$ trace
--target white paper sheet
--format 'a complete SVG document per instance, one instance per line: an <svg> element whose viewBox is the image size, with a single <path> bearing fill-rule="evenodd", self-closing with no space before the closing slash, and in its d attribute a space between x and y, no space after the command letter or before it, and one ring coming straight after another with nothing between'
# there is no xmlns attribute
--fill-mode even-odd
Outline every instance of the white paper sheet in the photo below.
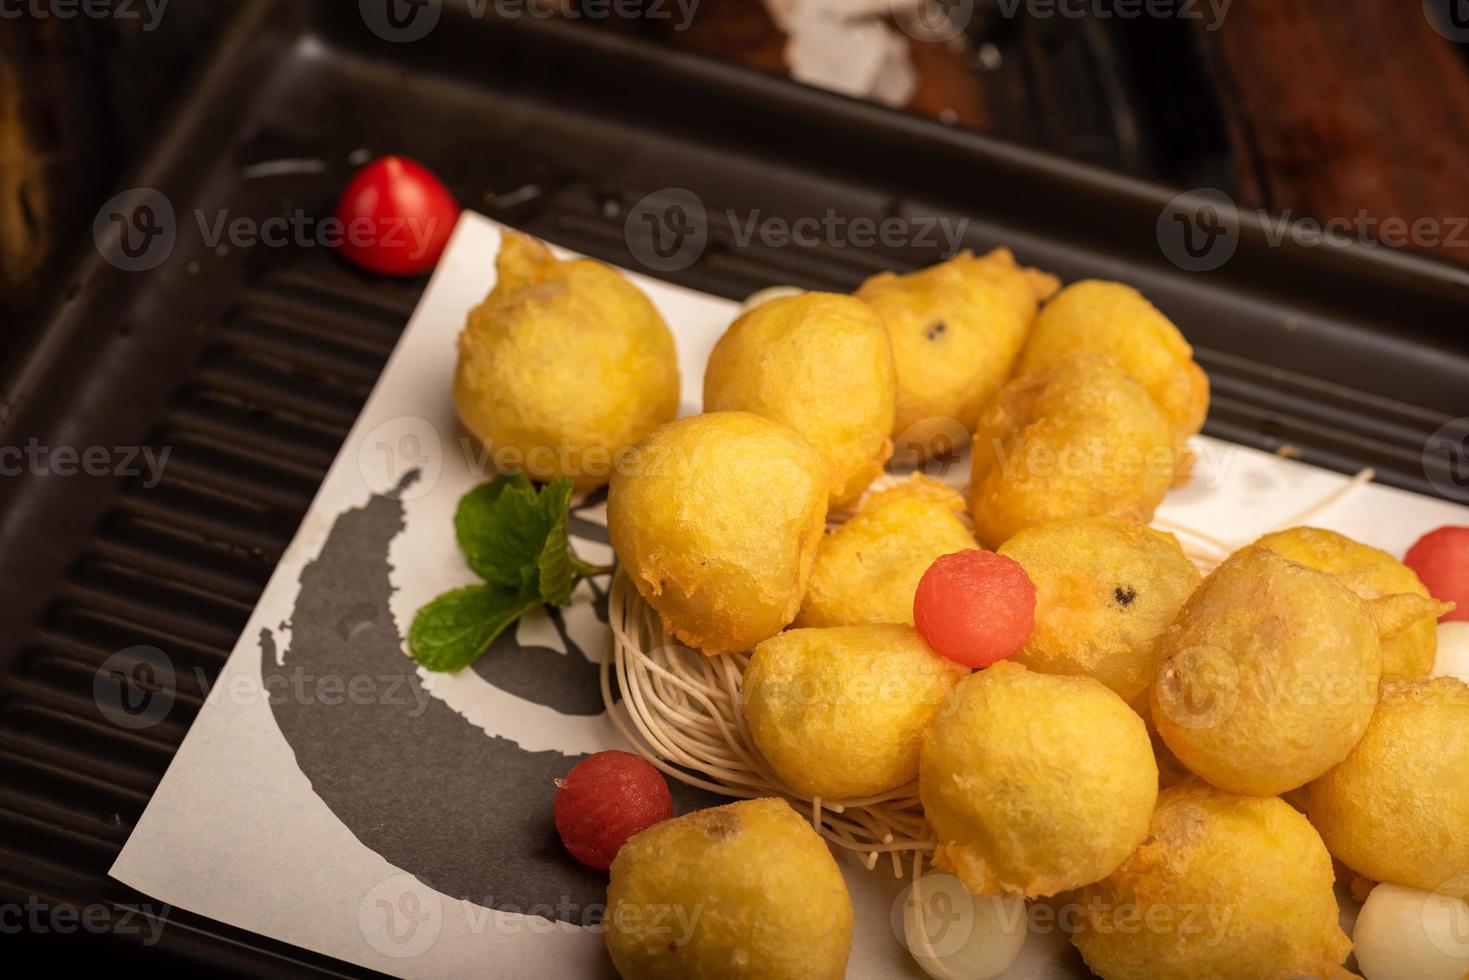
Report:
<svg viewBox="0 0 1469 980"><path fill-rule="evenodd" d="M558 620L540 612L518 624L512 649L492 667L445 676L418 671L398 641L418 607L446 589L476 581L455 548L450 517L461 494L486 477L463 442L449 396L457 335L468 312L492 287L500 226L466 213L398 346L158 790L111 871L113 877L162 902L353 963L403 977L587 977L612 975L599 932L580 924L595 907L595 891L573 867L540 879L511 860L523 849L531 862L558 858L548 814L524 807L551 792L540 779L562 757L622 745L607 718L565 681L590 674L608 649L588 586ZM1241 543L1284 523L1346 482L1343 476L1203 438L1196 480L1170 496L1159 516ZM1314 520L1397 554L1433 526L1469 522L1464 507L1369 485ZM858 917L850 977L921 976L897 942L891 913L901 886L882 862L873 873L843 860ZM679 345L684 414L699 410L704 359L738 305L633 274L672 326ZM1010 978L1083 975L1063 935L1033 935ZM601 507L584 508L574 546L588 560L607 561L611 552L595 538ZM412 469L420 475L388 506L384 497ZM498 782L494 766L507 759L528 765ZM520 885L497 895L497 870ZM414 815L411 833L393 825L405 813ZM384 670L384 639L399 646ZM343 669L360 651L363 670Z"/></svg>

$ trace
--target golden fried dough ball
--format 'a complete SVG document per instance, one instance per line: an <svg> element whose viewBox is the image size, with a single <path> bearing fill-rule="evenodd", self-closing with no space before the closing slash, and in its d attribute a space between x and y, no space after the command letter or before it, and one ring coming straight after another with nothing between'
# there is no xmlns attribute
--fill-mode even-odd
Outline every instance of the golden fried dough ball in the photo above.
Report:
<svg viewBox="0 0 1469 980"><path fill-rule="evenodd" d="M610 541L626 573L680 641L709 652L745 650L785 628L799 610L824 529L828 489L827 468L819 453L790 427L748 412L720 412L678 420L656 429L620 462L609 489L607 508Z"/></svg>
<svg viewBox="0 0 1469 980"><path fill-rule="evenodd" d="M892 451L891 434L896 385L891 347L881 322L869 306L849 296L816 292L770 299L740 316L717 342L709 358L704 383L705 411L739 410L757 413L791 426L823 453L831 469L831 505L836 508L853 502L879 473Z"/></svg>
<svg viewBox="0 0 1469 980"><path fill-rule="evenodd" d="M1208 377L1193 360L1193 350L1173 323L1136 290L1119 283L1087 280L1070 285L1055 295L1041 310L1020 359L1017 374L1041 370L1079 352L1106 356L1144 386L1169 420L1176 444L1201 430L1207 411L1209 395Z"/></svg>
<svg viewBox="0 0 1469 980"><path fill-rule="evenodd" d="M1257 542L1284 557L1335 576L1357 595L1369 600L1392 595L1407 594L1429 599L1430 593L1412 570L1386 552L1363 544L1336 532L1308 527L1299 527L1266 535ZM1427 676L1433 668L1437 648L1436 621L1440 612L1436 603L1413 604L1422 611L1401 628L1382 638L1383 680L1412 680Z"/></svg>
<svg viewBox="0 0 1469 980"><path fill-rule="evenodd" d="M855 293L880 313L890 335L897 366L898 395L894 434L906 459L955 448L935 445L935 440L949 433L970 430L981 409L1005 381L1035 317L1038 301L1053 293L1059 284L1054 277L1018 265L1009 249L1000 248L978 258L965 251L940 264L906 275L883 273L868 279Z"/></svg>
<svg viewBox="0 0 1469 980"><path fill-rule="evenodd" d="M971 505L977 536L983 545L994 548L1026 528L1052 521L1105 514L1149 521L1172 481L1179 459L1167 421L1144 389L1108 360L1090 355L1079 355L1010 382L981 415L973 443Z"/></svg>
<svg viewBox="0 0 1469 980"><path fill-rule="evenodd" d="M1020 563L1037 589L1034 632L1013 659L1043 673L1086 675L1094 678L1131 702L1153 681L1157 643L1202 578L1174 537L1127 518L1100 516L1038 525L1018 533L997 550Z"/></svg>
<svg viewBox="0 0 1469 980"><path fill-rule="evenodd" d="M1343 760L1366 728L1377 698L1381 671L1380 643L1369 606L1332 576L1284 559L1264 547L1249 547L1228 559L1202 581L1160 643L1159 662L1151 694L1151 718L1167 745L1190 770L1216 786L1233 792L1267 795L1281 794L1312 780Z"/></svg>
<svg viewBox="0 0 1469 980"><path fill-rule="evenodd" d="M870 510L891 499L912 497L940 504L957 513L967 510L967 502L961 490L942 481L918 471L912 471L904 480L878 490L872 490L861 501L859 510Z"/></svg>
<svg viewBox="0 0 1469 980"><path fill-rule="evenodd" d="M807 592L795 625L817 627L883 623L913 624L914 595L921 576L939 556L977 547L972 534L952 509L952 502L963 502L952 490L946 502L931 499L927 483L911 482L871 495L854 518L826 534L820 545Z"/></svg>
<svg viewBox="0 0 1469 980"><path fill-rule="evenodd" d="M1385 684L1382 696L1366 732L1342 763L1311 784L1307 812L1334 855L1350 868L1372 879L1463 897L1469 894L1469 686L1454 677Z"/></svg>
<svg viewBox="0 0 1469 980"><path fill-rule="evenodd" d="M832 800L854 800L903 786L917 777L921 738L951 689L968 673L964 668L932 651L911 626L888 624L788 630L759 644L743 680L742 697L753 742L778 776L800 794Z"/></svg>
<svg viewBox="0 0 1469 980"><path fill-rule="evenodd" d="M624 980L724 980L733 976L753 980L841 980L852 945L853 910L843 878L827 846L807 822L782 800L767 797L696 811L658 823L627 841L611 865L605 939L615 968Z"/></svg>
<svg viewBox="0 0 1469 980"><path fill-rule="evenodd" d="M1090 678L1041 674L1003 660L962 680L925 735L920 760L920 798L939 844L934 856L938 867L950 869L976 894L1003 893L1044 896L1099 880L1112 872L1143 840L1158 791L1158 773L1143 720L1110 690Z"/></svg>
<svg viewBox="0 0 1469 980"><path fill-rule="evenodd" d="M674 341L661 316L644 294L614 269L589 259L557 260L541 242L506 231L497 261L497 282L487 298L471 311L458 341L459 355L453 389L454 404L464 426L486 445L497 468L522 470L539 481L566 476L582 492L607 483L619 454L677 413L680 386Z"/></svg>
<svg viewBox="0 0 1469 980"><path fill-rule="evenodd" d="M1106 980L1240 980L1244 978L1349 977L1341 965L1352 945L1339 927L1331 858L1308 820L1280 799L1235 795L1192 780L1160 792L1145 842L1109 877L1080 891L1076 897L1082 919L1072 938L1091 970Z"/></svg>

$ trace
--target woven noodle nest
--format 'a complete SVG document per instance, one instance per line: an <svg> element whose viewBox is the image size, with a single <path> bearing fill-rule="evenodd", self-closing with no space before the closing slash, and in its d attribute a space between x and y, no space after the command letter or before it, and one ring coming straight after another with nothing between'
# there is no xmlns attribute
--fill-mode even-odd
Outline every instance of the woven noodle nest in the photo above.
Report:
<svg viewBox="0 0 1469 980"><path fill-rule="evenodd" d="M730 652L710 657L678 642L619 567L609 593L609 621L613 635L612 654L601 665L601 691L608 715L632 747L667 776L689 785L732 798L782 797L810 818L813 828L831 843L859 855L870 871L886 854L897 878L909 871L917 878L923 858L936 847L913 782L879 795L857 799L831 800L801 794L784 783L761 757L752 740L742 708L741 685L751 654ZM1187 555L1207 574L1235 548L1198 530L1159 520L1154 526L1177 535ZM1298 526L1371 480L1372 471L1363 471L1347 484L1283 526Z"/></svg>

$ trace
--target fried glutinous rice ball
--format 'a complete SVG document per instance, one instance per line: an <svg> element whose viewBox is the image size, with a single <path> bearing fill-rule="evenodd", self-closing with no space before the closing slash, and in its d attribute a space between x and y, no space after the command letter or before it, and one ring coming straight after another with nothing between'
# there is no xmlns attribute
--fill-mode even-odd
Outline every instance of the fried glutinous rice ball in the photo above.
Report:
<svg viewBox="0 0 1469 980"><path fill-rule="evenodd" d="M954 511L964 505L961 497L950 489L933 487L921 478L869 496L856 516L825 535L818 550L812 577L795 625L816 627L882 623L912 624L914 595L919 579L939 556L977 547L973 536ZM935 498L937 492L947 492L947 498Z"/></svg>
<svg viewBox="0 0 1469 980"><path fill-rule="evenodd" d="M920 798L938 841L934 859L939 867L952 870L974 894L1005 893L1044 896L1097 881L1111 873L1143 841L1158 791L1158 773L1144 723L1119 697L1092 678L1040 674L1006 660L961 680L925 735L920 760Z"/></svg>
<svg viewBox="0 0 1469 980"><path fill-rule="evenodd" d="M822 452L831 468L833 508L853 502L881 471L892 450L891 435L896 385L891 347L880 319L869 306L850 296L811 292L769 300L740 316L717 342L708 361L704 384L705 411L741 410L758 413L790 425Z"/></svg>
<svg viewBox="0 0 1469 980"><path fill-rule="evenodd" d="M753 742L778 776L799 793L835 801L859 799L904 785L917 777L921 739L945 698L967 671L931 650L911 626L887 624L789 630L758 644L742 683L744 709Z"/></svg>
<svg viewBox="0 0 1469 980"><path fill-rule="evenodd" d="M1306 818L1280 799L1235 795L1192 780L1160 792L1145 842L1111 876L1076 893L1081 918L1072 938L1090 969L1106 980L1221 980L1350 977L1341 965L1352 945L1339 926L1330 855Z"/></svg>
<svg viewBox="0 0 1469 980"><path fill-rule="evenodd" d="M459 358L452 392L461 423L488 448L491 460L501 470L519 469L538 480L569 477L579 491L607 483L619 454L677 413L680 381L673 338L660 315L644 294L614 269L589 259L558 261L541 242L507 231L497 260L497 282L487 298L471 311L458 342Z"/></svg>
<svg viewBox="0 0 1469 980"><path fill-rule="evenodd" d="M1038 301L1052 294L1059 284L1055 277L1018 265L1009 250L1001 248L978 258L966 251L938 265L909 274L882 273L866 281L855 294L878 311L890 336L897 367L897 410L893 432L904 460L920 459L931 452L951 451L955 446L935 444L946 435L964 437L985 404L1003 384L1036 316Z"/></svg>
<svg viewBox="0 0 1469 980"><path fill-rule="evenodd" d="M851 947L853 911L844 880L827 846L807 822L782 800L765 798L697 811L659 823L626 842L611 865L605 939L615 967L624 980L717 980L734 977L756 980L841 980Z"/></svg>
<svg viewBox="0 0 1469 980"><path fill-rule="evenodd" d="M1249 547L1228 559L1202 581L1160 643L1158 667L1151 693L1151 718L1167 745L1188 769L1220 788L1241 793L1276 795L1301 786L1343 760L1366 728L1378 695L1382 662L1377 630L1367 603L1329 575L1285 559L1262 547Z"/></svg>
<svg viewBox="0 0 1469 980"><path fill-rule="evenodd" d="M1062 290L1042 308L1019 361L1018 374L1041 370L1075 354L1083 352L1106 356L1143 385L1167 417L1178 445L1201 429L1207 411L1209 391L1207 376L1193 360L1193 350L1173 323L1137 291L1120 283L1091 280L1077 282Z"/></svg>
<svg viewBox="0 0 1469 980"><path fill-rule="evenodd" d="M1333 854L1347 866L1371 879L1464 897L1469 894L1469 686L1452 676L1384 685L1382 696L1366 732L1343 762L1311 784L1307 812Z"/></svg>
<svg viewBox="0 0 1469 980"><path fill-rule="evenodd" d="M1157 642L1198 584L1201 577L1174 537L1129 519L1103 516L1043 524L1018 533L997 550L1019 562L1037 589L1034 631L1014 659L1026 666L1047 673L1092 676L1130 702L1152 682Z"/></svg>
<svg viewBox="0 0 1469 980"><path fill-rule="evenodd" d="M1144 389L1107 359L1080 354L1010 382L981 415L973 441L971 507L978 538L986 547L995 547L1026 528L1052 521L1099 515L1113 515L1148 521L1174 479L1179 457L1166 419Z"/></svg>
<svg viewBox="0 0 1469 980"><path fill-rule="evenodd" d="M707 652L746 650L787 626L798 612L824 528L829 483L823 458L805 439L783 424L750 413L720 412L687 418L659 427L621 460L608 492L607 512L610 541L628 576L678 639Z"/></svg>
<svg viewBox="0 0 1469 980"><path fill-rule="evenodd" d="M1400 595L1405 598L1392 604L1403 608L1403 623L1395 624L1398 628L1382 637L1383 680L1412 680L1428 676L1433 667L1437 648L1436 621L1442 609L1413 571L1386 552L1366 545L1333 531L1304 527L1299 527L1266 535L1257 542L1284 557L1335 576L1353 592L1367 600ZM1379 633L1385 624L1379 618Z"/></svg>

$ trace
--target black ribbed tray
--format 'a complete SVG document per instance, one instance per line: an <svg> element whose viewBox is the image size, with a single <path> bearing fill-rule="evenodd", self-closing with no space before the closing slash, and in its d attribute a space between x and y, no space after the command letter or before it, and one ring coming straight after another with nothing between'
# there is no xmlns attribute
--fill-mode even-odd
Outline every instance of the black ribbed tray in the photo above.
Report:
<svg viewBox="0 0 1469 980"><path fill-rule="evenodd" d="M1310 462L1350 472L1370 464L1390 483L1427 492L1424 441L1451 418L1469 415L1469 343L1463 331L1469 272L1385 251L1271 245L1260 220L1243 218L1236 255L1216 272L1188 274L1169 262L1157 245L1156 221L1173 192L593 28L524 17L512 22L477 19L449 0L432 35L413 44L387 43L365 28L356 3L261 0L247 3L143 165L122 186L157 188L173 206L181 229L173 255L153 272L121 272L88 248L60 304L5 374L0 403L0 446L170 448L162 482L128 476L19 476L0 481L0 902L119 906L145 900L105 876L236 637L412 309L423 284L361 275L320 247L209 250L199 239L192 215L328 214L356 151L409 154L441 173L462 202L548 239L634 269L646 243L626 215L648 192L676 186L698 193L712 218L710 244L700 259L668 279L733 298L775 282L846 290L877 269L918 267L936 259L933 248L742 247L720 216L726 209L777 217L939 214L966 218L971 248L1003 244L1069 280L1092 275L1135 283L1186 329L1215 385L1208 433L1268 450L1290 443ZM361 971L176 910L156 947L143 947L140 934L24 934L52 956L98 953L154 970L304 976ZM92 697L94 676L109 654L141 643L163 648L177 670L178 705L163 725L130 732L108 723ZM258 167L303 158L320 167Z"/></svg>

